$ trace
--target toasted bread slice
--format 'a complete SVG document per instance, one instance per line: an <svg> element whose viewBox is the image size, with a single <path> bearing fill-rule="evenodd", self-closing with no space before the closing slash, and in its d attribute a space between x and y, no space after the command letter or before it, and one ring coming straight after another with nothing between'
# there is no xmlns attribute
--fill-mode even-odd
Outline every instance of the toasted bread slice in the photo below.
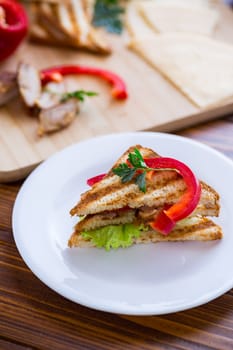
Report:
<svg viewBox="0 0 233 350"><path fill-rule="evenodd" d="M80 46L89 50L103 54L108 54L112 52L108 44L91 25L90 14L90 5L88 11L87 8L86 0L70 0L71 15L74 26L76 30L76 35L79 40Z"/></svg>
<svg viewBox="0 0 233 350"><path fill-rule="evenodd" d="M76 34L75 31L74 25L72 21L71 14L70 4L69 3L67 4L57 4L55 7L56 16L58 21L58 25L60 26L61 30L68 34L68 35L73 36Z"/></svg>
<svg viewBox="0 0 233 350"><path fill-rule="evenodd" d="M67 45L70 43L69 39L69 35L64 31L62 29L56 17L56 12L55 12L57 5L50 4L46 3L40 3L42 4L38 5L39 9L37 16L39 22L54 39L54 43Z"/></svg>
<svg viewBox="0 0 233 350"><path fill-rule="evenodd" d="M40 3L30 2L29 3L25 5L27 10L27 13L29 17L30 21L30 39L31 41L43 44L54 44L54 37L50 35L48 31L43 27L43 24L38 22L38 15L40 11Z"/></svg>
<svg viewBox="0 0 233 350"><path fill-rule="evenodd" d="M87 16L89 21L92 22L93 16L94 16L95 0L84 0L83 2L85 10Z"/></svg>
<svg viewBox="0 0 233 350"><path fill-rule="evenodd" d="M30 40L43 44L47 44L57 46L61 46L79 49L83 49L102 54L110 54L111 50L107 42L101 33L100 35L91 25L91 7L93 4L90 0L87 2L83 0L67 0L63 3L58 1L50 2L43 1L36 3L30 3L27 7L30 18L31 25L30 28Z"/></svg>
<svg viewBox="0 0 233 350"><path fill-rule="evenodd" d="M141 192L138 187L133 181L123 184L118 176L113 173L111 169L107 175L99 182L94 185L90 190L81 195L81 201L70 211L71 215L84 215L100 213L106 211L116 210L127 206L131 208L138 208L144 206L155 208L161 207L165 204L174 204L180 197L185 192L186 186L180 175L175 171L158 171L151 181L147 179L147 189L146 193ZM194 213L206 216L218 216L220 207L219 202L219 195L215 190L203 182L201 182L201 197L197 207ZM130 152L137 148L141 153L144 158L149 158L159 156L153 150L138 145L131 147L120 157L113 167L117 166L121 163L126 161Z"/></svg>
<svg viewBox="0 0 233 350"><path fill-rule="evenodd" d="M95 229L109 225L117 225L129 223L133 223L136 220L135 211L134 209L128 209L130 210L122 211L115 211L99 213L99 214L88 215L77 223L75 227L75 232L87 231Z"/></svg>
<svg viewBox="0 0 233 350"><path fill-rule="evenodd" d="M30 28L30 40L32 40L34 42L42 44L49 44L53 45L54 43L54 37L53 37L40 25L36 23L33 23Z"/></svg>
<svg viewBox="0 0 233 350"><path fill-rule="evenodd" d="M67 46L69 43L69 39L67 34L62 31L56 18L55 13L56 4L43 2L36 3L31 3L27 5L28 14L30 18L30 40L41 44L54 45L63 45Z"/></svg>
<svg viewBox="0 0 233 350"><path fill-rule="evenodd" d="M135 239L134 243L138 244L141 243L171 242L184 241L208 241L222 239L223 235L221 228L209 219L198 216L190 218L186 219L177 224L170 234L166 236L159 233L155 231L149 231L141 232L139 238ZM94 247L93 243L89 240L85 240L82 236L81 232L75 231L70 238L68 243L69 247Z"/></svg>

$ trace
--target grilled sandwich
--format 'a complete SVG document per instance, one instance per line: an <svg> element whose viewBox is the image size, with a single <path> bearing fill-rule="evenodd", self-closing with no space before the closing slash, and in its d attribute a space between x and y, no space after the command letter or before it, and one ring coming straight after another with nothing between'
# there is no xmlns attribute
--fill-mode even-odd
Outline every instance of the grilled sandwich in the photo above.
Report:
<svg viewBox="0 0 233 350"><path fill-rule="evenodd" d="M82 217L75 227L74 232L70 238L68 243L70 247L78 246L83 247L93 246L104 247L107 249L119 247L119 246L126 247L134 243L146 243L167 241L204 240L202 241L221 239L223 235L220 227L210 220L207 216L218 216L220 211L219 196L217 192L211 187L202 181L200 181L201 189L201 193L199 201L194 210L189 216L177 222L175 226L169 234L165 235L151 228L150 222L154 220L165 206L171 206L176 203L186 191L186 183L178 172L173 170L164 170L156 172L155 176L146 178L146 191L142 192L133 178L130 182L123 183L121 178L114 173L114 169L123 163L127 162L128 156L136 148L145 159L159 157L153 150L137 145L128 149L118 160L102 180L93 185L90 190L81 195L80 201L71 209L70 214Z"/></svg>

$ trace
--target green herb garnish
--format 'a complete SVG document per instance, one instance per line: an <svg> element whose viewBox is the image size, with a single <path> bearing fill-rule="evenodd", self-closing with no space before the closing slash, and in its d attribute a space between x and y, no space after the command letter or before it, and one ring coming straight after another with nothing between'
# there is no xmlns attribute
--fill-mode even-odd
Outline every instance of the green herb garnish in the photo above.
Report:
<svg viewBox="0 0 233 350"><path fill-rule="evenodd" d="M136 181L135 181L141 191L145 193L146 191L146 171L143 172L136 177Z"/></svg>
<svg viewBox="0 0 233 350"><path fill-rule="evenodd" d="M119 0L96 0L95 5L93 23L94 26L99 27L103 27L109 32L119 34L123 31L122 14L126 11L123 7L119 5Z"/></svg>
<svg viewBox="0 0 233 350"><path fill-rule="evenodd" d="M125 163L121 163L118 167L114 168L113 169L113 173L121 177L122 184L130 181L134 178L136 183L141 191L145 193L146 191L146 171L151 170L151 169L147 167L142 156L140 152L137 148L135 148L133 153L129 153L128 158L127 160L129 164Z"/></svg>
<svg viewBox="0 0 233 350"><path fill-rule="evenodd" d="M61 102L64 102L68 100L68 99L75 98L83 102L85 98L85 96L93 97L98 95L98 93L90 91L78 90L76 90L76 91L64 93L61 98Z"/></svg>
<svg viewBox="0 0 233 350"><path fill-rule="evenodd" d="M122 183L126 183L134 179L135 183L136 183L141 191L145 193L146 191L146 173L149 171L155 171L174 170L176 169L166 168L151 168L147 166L140 152L136 147L133 152L128 155L127 163L122 163L112 170L114 174L118 175L121 179Z"/></svg>

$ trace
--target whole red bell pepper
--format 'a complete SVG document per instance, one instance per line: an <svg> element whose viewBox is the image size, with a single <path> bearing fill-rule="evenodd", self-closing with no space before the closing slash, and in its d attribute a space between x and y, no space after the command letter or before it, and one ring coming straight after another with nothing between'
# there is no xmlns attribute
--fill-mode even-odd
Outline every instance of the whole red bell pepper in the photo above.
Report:
<svg viewBox="0 0 233 350"><path fill-rule="evenodd" d="M97 77L101 78L110 83L113 87L112 91L112 95L114 98L122 100L127 98L128 95L126 86L123 80L116 74L110 71L99 68L91 67L87 66L71 65L61 65L63 66L58 66L42 70L41 73L42 84L44 85L52 81L57 81L61 80L63 76L70 75L88 75Z"/></svg>
<svg viewBox="0 0 233 350"><path fill-rule="evenodd" d="M27 32L28 25L28 21L26 13L24 9L18 2L11 0L0 0L0 62L8 57L14 52L21 42L25 36Z"/></svg>

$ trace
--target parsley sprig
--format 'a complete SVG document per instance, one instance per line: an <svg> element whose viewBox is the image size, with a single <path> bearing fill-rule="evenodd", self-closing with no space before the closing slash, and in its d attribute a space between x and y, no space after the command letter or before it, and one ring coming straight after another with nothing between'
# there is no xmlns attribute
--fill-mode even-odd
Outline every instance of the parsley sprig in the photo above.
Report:
<svg viewBox="0 0 233 350"><path fill-rule="evenodd" d="M76 91L64 93L61 98L61 102L64 102L68 100L68 99L75 98L83 102L85 98L85 96L93 97L98 95L98 93L91 91L80 90L76 90Z"/></svg>
<svg viewBox="0 0 233 350"><path fill-rule="evenodd" d="M113 173L117 175L122 178L121 179L122 183L126 183L130 181L134 178L136 183L141 191L145 193L146 191L146 172L154 169L149 168L145 163L145 162L140 152L137 148L135 148L133 153L129 153L128 158L127 160L130 165L126 163L121 163L118 167L114 168L113 169Z"/></svg>
<svg viewBox="0 0 233 350"><path fill-rule="evenodd" d="M123 28L122 15L125 11L124 7L122 7L119 0L96 0L95 5L93 22L94 26L99 27L103 27L109 32L119 34L122 32Z"/></svg>
<svg viewBox="0 0 233 350"><path fill-rule="evenodd" d="M136 147L133 152L128 154L127 163L120 163L117 167L112 170L114 174L118 175L121 179L122 183L126 183L134 179L140 190L145 193L146 191L146 173L150 171L152 171L177 170L174 168L151 168L147 166L140 152Z"/></svg>

